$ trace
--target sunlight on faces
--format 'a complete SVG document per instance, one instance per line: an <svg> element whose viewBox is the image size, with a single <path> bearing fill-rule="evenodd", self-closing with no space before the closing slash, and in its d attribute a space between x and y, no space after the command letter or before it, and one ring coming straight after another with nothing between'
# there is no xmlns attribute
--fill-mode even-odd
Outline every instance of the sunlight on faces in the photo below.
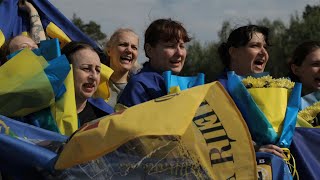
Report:
<svg viewBox="0 0 320 180"><path fill-rule="evenodd" d="M250 41L244 46L238 47L239 48L231 47L229 51L231 58L231 70L235 71L238 75L249 75L253 73L260 73L264 72L265 67L268 61L269 57L267 50L267 45L263 34L258 32L254 32Z"/></svg>
<svg viewBox="0 0 320 180"><path fill-rule="evenodd" d="M320 90L320 48L319 48L309 53L306 57L302 63L301 66L298 66L293 64L292 66L292 70L294 74L298 77L301 82L303 86L304 92L306 94L316 91Z"/></svg>
<svg viewBox="0 0 320 180"><path fill-rule="evenodd" d="M73 68L74 78L75 93L76 99L79 102L84 101L91 97L97 89L98 86L100 81L100 72L101 66L100 59L98 55L95 51L85 48L87 49L81 49L76 52L71 56Z"/></svg>
<svg viewBox="0 0 320 180"><path fill-rule="evenodd" d="M131 32L121 32L114 43L114 45L107 50L107 52L110 58L110 66L113 70L118 71L130 71L133 67L137 60L138 54L138 49L139 43L138 36L135 34Z"/></svg>
<svg viewBox="0 0 320 180"><path fill-rule="evenodd" d="M31 50L38 48L38 46L31 38L21 35L14 37L11 41L9 45L9 49L10 53L17 52L15 51L21 50L25 48L27 48Z"/></svg>
<svg viewBox="0 0 320 180"><path fill-rule="evenodd" d="M182 69L184 65L187 53L184 41L180 38L179 42L173 41L165 42L161 41L157 43L155 47L151 47L148 43L147 46L148 55L150 58L150 63L152 68L159 72L162 72L170 70L175 74L179 74Z"/></svg>

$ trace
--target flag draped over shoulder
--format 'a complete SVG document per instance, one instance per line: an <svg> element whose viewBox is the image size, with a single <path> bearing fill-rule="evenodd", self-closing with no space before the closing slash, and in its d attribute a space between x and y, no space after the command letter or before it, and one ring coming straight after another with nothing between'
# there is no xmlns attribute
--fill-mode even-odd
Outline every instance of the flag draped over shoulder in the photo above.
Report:
<svg viewBox="0 0 320 180"><path fill-rule="evenodd" d="M73 135L70 141L66 144L55 165L56 169L65 169L104 156L104 164L109 167L109 171L104 171L108 177L122 175L115 170L126 170L125 174L134 173L136 169L143 166L144 171L148 172L158 170L156 173L161 173L161 167L169 167L171 173L176 172L171 168L183 167L183 161L179 161L179 157L185 159L192 160L194 168L189 168L191 174L203 177L193 170L200 168L203 169L206 175L214 179L226 179L230 178L243 179L257 179L257 173L255 156L250 135L243 119L240 113L229 96L224 90L220 83L216 82L210 84L199 86L174 94L169 95L128 108L123 112L104 117L83 126ZM120 151L123 146L129 147L124 155L132 154L132 158L128 157L124 161L120 153L115 152ZM170 156L165 156L169 153L173 153L177 163L170 163L165 161ZM114 154L120 157L116 160L109 159L103 155ZM176 143L173 147L171 142Z"/></svg>
<svg viewBox="0 0 320 180"><path fill-rule="evenodd" d="M98 48L97 44L91 39L87 36L81 31L56 8L47 0L29 0L34 6L37 10L41 18L42 24L47 35L51 38L58 38L62 46L68 42L73 41L83 41L88 43L94 47ZM30 28L30 21L28 15L24 12L19 9L18 4L19 0L3 0L0 4L0 48L4 42L12 37L19 35L23 32L27 32Z"/></svg>

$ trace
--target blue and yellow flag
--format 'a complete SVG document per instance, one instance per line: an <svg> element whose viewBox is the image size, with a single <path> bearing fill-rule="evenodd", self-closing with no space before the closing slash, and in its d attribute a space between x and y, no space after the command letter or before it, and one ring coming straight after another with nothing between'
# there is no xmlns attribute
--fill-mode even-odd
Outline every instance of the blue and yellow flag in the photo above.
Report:
<svg viewBox="0 0 320 180"><path fill-rule="evenodd" d="M13 175L19 175L26 179L29 178L22 175L29 174L28 171L36 170L45 170L52 173L55 161L57 157L57 152L55 152L67 139L67 137L62 135L33 126L8 118L4 116L0 115L0 159L0 171Z"/></svg>
<svg viewBox="0 0 320 180"><path fill-rule="evenodd" d="M167 93L170 93L178 91L187 89L195 86L202 85L204 84L205 80L205 75L202 73L198 73L198 75L196 76L182 76L172 75L172 72L170 71L164 71L162 75L165 81L166 89L167 89Z"/></svg>
<svg viewBox="0 0 320 180"><path fill-rule="evenodd" d="M301 83L294 83L287 79L280 79L278 81L270 76L265 76L258 78L249 77L244 80L252 80L245 85L243 79L232 71L228 73L228 77L227 84L229 92L243 116L248 126L253 139L256 143L261 145L268 144L276 144L282 147L289 147L293 136L295 126L300 103ZM280 81L287 83L293 86L291 87L280 87L282 84Z"/></svg>
<svg viewBox="0 0 320 180"><path fill-rule="evenodd" d="M84 125L74 134L61 153L55 165L56 169L66 169L68 175L78 172L76 164L89 163L93 160L105 168L97 177L109 176L121 178L121 175L127 175L128 178L137 175L151 178L151 175L158 175L163 179L171 177L180 178L221 179L257 179L256 161L250 134L240 113L231 99L220 83L216 82L210 84L199 86L152 100L129 108L124 111L110 115Z"/></svg>
<svg viewBox="0 0 320 180"><path fill-rule="evenodd" d="M51 38L58 38L62 46L67 43L71 41L81 41L86 42L96 48L99 48L97 44L79 29L56 8L47 0L29 0L34 6L37 10L40 16L43 27L47 35ZM0 4L0 48L3 43L12 37L22 34L22 32L29 32L30 26L30 21L28 16L29 15L19 9L18 4L19 0L3 0Z"/></svg>

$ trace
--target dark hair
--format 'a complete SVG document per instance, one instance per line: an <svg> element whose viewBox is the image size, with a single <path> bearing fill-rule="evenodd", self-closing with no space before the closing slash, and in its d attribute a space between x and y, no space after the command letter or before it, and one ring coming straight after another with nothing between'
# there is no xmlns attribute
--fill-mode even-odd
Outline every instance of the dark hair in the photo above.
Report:
<svg viewBox="0 0 320 180"><path fill-rule="evenodd" d="M291 59L289 62L289 76L293 81L298 82L300 81L298 77L294 74L291 68L291 65L295 64L297 66L301 66L306 57L307 56L315 50L320 48L320 41L307 41L298 45L293 52Z"/></svg>
<svg viewBox="0 0 320 180"><path fill-rule="evenodd" d="M0 66L4 64L6 61L7 63L7 56L10 54L9 49L9 44L10 43L6 42L0 47Z"/></svg>
<svg viewBox="0 0 320 180"><path fill-rule="evenodd" d="M254 32L258 32L263 34L266 43L269 47L269 30L267 27L254 25L246 25L248 26L243 26L233 30L230 34L227 40L227 42L223 42L218 48L218 52L223 64L228 68L229 68L230 64L230 58L229 49L230 47L234 47L236 48L244 46L252 39L252 35Z"/></svg>
<svg viewBox="0 0 320 180"><path fill-rule="evenodd" d="M99 53L100 53L99 51L94 48L89 44L84 42L71 41L62 48L61 53L65 55L67 58L70 64L72 64L72 55L76 52L82 49L90 49L96 52L99 56L100 57Z"/></svg>
<svg viewBox="0 0 320 180"><path fill-rule="evenodd" d="M152 22L149 26L145 32L144 47L145 52L146 50L146 44L150 44L154 48L158 42L161 41L168 42L174 40L178 42L181 38L184 42L188 42L191 41L191 36L190 38L186 30L180 22L172 20L173 19L170 18L166 19L159 19ZM149 58L147 54L146 52L146 56Z"/></svg>

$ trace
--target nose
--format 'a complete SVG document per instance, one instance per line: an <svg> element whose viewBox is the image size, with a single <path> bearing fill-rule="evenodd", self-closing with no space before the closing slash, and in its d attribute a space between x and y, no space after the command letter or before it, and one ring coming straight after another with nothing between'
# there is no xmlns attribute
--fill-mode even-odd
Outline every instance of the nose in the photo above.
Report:
<svg viewBox="0 0 320 180"><path fill-rule="evenodd" d="M127 52L132 53L133 51L132 47L131 46L127 46L126 50Z"/></svg>
<svg viewBox="0 0 320 180"><path fill-rule="evenodd" d="M176 48L176 54L180 56L184 55L183 54L184 49L179 46Z"/></svg>
<svg viewBox="0 0 320 180"><path fill-rule="evenodd" d="M99 78L97 77L101 75L95 70L92 70L90 76L89 74L89 78L95 81Z"/></svg>
<svg viewBox="0 0 320 180"><path fill-rule="evenodd" d="M265 56L268 55L268 52L266 48L264 47L262 47L260 53L261 54Z"/></svg>

